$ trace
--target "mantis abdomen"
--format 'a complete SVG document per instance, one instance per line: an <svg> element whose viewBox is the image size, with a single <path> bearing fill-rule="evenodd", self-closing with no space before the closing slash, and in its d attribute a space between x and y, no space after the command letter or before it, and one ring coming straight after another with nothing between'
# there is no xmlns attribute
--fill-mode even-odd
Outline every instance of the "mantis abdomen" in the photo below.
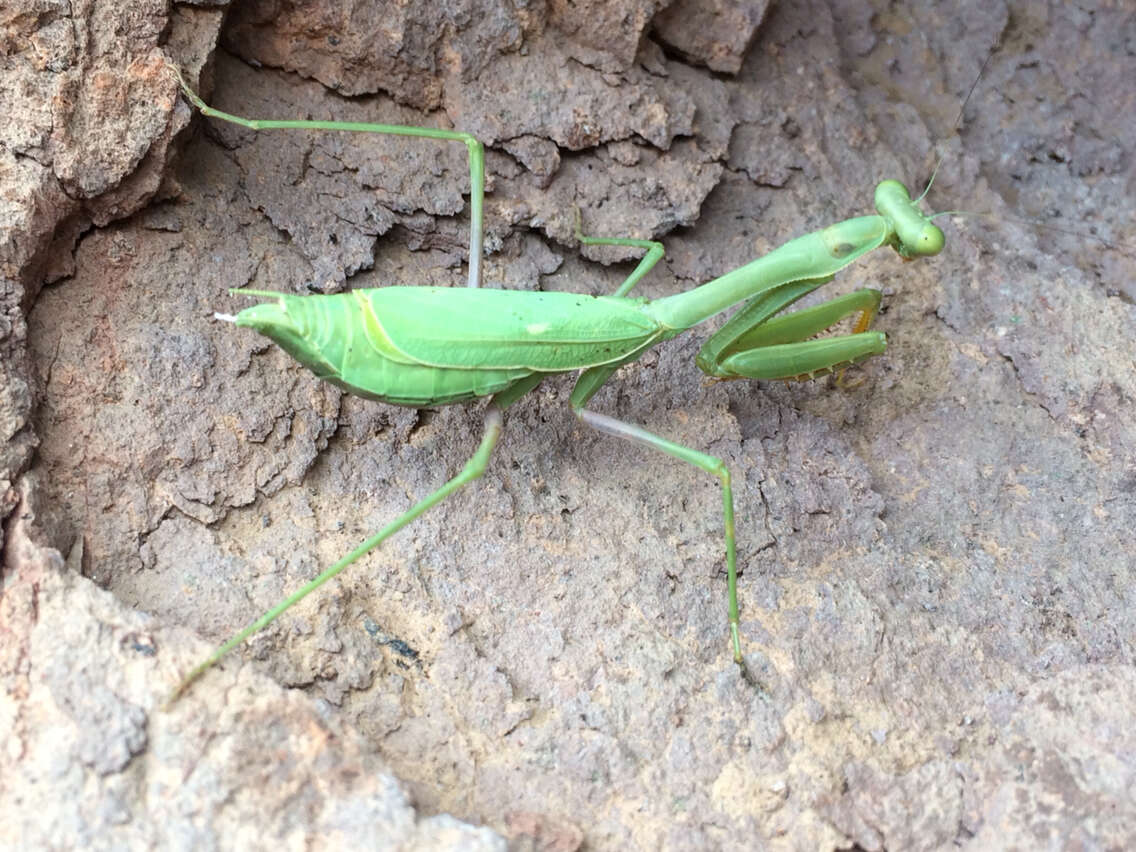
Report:
<svg viewBox="0 0 1136 852"><path fill-rule="evenodd" d="M305 296L244 290L239 292L273 299L241 311L235 322L263 333L318 376L352 393L393 404L416 407L447 405L496 394L533 375L577 370L618 362L667 337L668 330L642 310L643 300L558 293L477 289L392 287L321 296Z"/></svg>

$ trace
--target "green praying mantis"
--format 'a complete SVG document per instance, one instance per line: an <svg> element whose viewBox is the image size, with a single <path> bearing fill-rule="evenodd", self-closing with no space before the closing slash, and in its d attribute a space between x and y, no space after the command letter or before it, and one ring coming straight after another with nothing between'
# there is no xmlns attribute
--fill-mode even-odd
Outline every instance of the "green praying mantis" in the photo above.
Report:
<svg viewBox="0 0 1136 852"><path fill-rule="evenodd" d="M865 289L789 314L785 310L870 251L888 245L906 259L939 254L945 236L898 180L883 180L875 190L876 214L849 219L789 241L771 252L694 289L652 301L628 295L665 253L661 243L649 240L583 236L577 213L576 236L581 244L627 246L646 251L636 268L611 295L596 297L570 293L482 289L484 149L470 134L433 128L312 120L251 120L209 107L173 68L184 93L203 115L256 130L285 129L348 131L415 136L464 144L468 150L471 186L468 288L392 286L308 296L244 289L230 291L263 300L235 315L216 316L267 336L316 375L353 394L397 405L424 409L490 397L479 447L458 474L232 637L188 673L171 696L171 702L230 651L411 522L484 473L503 429L503 411L553 374L580 373L569 399L578 420L597 430L663 452L718 478L721 488L728 603L728 630L734 661L744 666L739 621L734 504L730 471L720 459L588 408L589 401L619 368L642 357L646 351L738 304L742 307L701 347L696 364L713 379L805 379L838 371L886 350L885 334L869 329L880 304L880 291ZM815 337L850 317L856 317L851 334Z"/></svg>

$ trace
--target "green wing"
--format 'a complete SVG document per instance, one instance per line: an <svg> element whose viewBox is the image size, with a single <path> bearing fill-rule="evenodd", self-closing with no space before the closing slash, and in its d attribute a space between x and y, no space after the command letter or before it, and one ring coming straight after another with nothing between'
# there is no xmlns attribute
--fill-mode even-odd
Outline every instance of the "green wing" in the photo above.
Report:
<svg viewBox="0 0 1136 852"><path fill-rule="evenodd" d="M367 339L376 350L420 365L464 369L526 369L539 372L553 372L585 368L619 360L660 338L665 328L640 310L641 300L589 296L558 292L539 292L462 288L391 287L351 291L361 309Z"/></svg>

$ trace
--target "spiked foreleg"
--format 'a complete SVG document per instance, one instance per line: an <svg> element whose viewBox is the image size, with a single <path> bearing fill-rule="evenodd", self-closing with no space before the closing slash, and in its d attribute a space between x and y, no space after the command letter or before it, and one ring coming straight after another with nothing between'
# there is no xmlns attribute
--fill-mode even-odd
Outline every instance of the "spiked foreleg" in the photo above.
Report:
<svg viewBox="0 0 1136 852"><path fill-rule="evenodd" d="M760 319L748 328L732 328L729 340L724 345L718 336L727 331L726 326L705 345L697 360L698 366L709 375L723 379L805 379L840 370L886 350L886 338L882 333L867 331L878 309L881 297L877 290L863 289L812 307L767 319ZM810 340L847 317L858 313L859 317L851 334Z"/></svg>

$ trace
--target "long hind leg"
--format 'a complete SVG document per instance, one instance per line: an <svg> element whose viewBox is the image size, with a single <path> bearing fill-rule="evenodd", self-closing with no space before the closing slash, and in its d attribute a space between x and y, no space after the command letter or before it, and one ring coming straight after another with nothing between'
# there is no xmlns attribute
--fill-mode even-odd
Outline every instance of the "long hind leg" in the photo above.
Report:
<svg viewBox="0 0 1136 852"><path fill-rule="evenodd" d="M492 403L486 413L483 435L478 449L460 472L436 491L421 500L403 514L291 595L266 612L215 650L208 658L191 670L179 684L166 703L171 704L197 679L229 652L249 637L263 629L283 613L336 576L347 567L377 547L389 537L469 482L482 476L501 432L503 420L501 407Z"/></svg>

